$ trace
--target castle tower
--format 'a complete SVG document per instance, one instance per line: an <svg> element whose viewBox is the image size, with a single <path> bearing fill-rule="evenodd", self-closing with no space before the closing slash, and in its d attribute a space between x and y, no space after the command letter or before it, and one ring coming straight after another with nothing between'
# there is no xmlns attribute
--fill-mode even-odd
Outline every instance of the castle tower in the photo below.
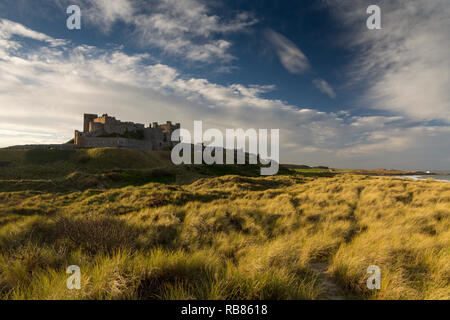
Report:
<svg viewBox="0 0 450 320"><path fill-rule="evenodd" d="M97 114L84 114L84 119L83 132L87 133L88 131L89 133L89 123L95 119L99 117L98 116Z"/></svg>

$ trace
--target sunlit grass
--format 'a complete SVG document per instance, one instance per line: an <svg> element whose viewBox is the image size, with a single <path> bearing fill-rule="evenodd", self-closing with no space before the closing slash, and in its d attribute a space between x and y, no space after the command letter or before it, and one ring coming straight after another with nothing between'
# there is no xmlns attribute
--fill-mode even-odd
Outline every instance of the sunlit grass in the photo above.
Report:
<svg viewBox="0 0 450 320"><path fill-rule="evenodd" d="M127 186L81 186L72 190L36 189L0 192L0 299L320 299L329 297L329 292L322 286L312 265L319 262L326 265L326 276L343 290L345 296L366 299L450 299L450 184L431 180L413 181L396 178L343 174L326 177L313 177L300 173L271 177L253 177L238 175L196 178L194 182L181 184L174 182L131 183ZM82 273L82 290L67 290L65 269L70 265L79 265ZM366 285L368 265L378 265L381 269L381 290L369 290ZM73 184L88 180L90 176L85 173L70 173ZM14 183L24 186L24 182L4 182L7 189ZM116 169L101 174L116 174Z"/></svg>

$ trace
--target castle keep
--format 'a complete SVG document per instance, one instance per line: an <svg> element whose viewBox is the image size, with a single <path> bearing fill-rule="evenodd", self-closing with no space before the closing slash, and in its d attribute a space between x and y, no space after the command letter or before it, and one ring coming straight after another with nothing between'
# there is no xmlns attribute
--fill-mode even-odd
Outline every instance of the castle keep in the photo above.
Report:
<svg viewBox="0 0 450 320"><path fill-rule="evenodd" d="M100 117L96 114L84 114L84 119L83 132L75 131L74 144L75 148L91 148L114 147L118 147L148 150L170 150L177 142L171 141L171 136L173 131L180 128L180 123L174 125L169 121L165 124L159 124L155 122L147 127L143 124L119 121L115 117L111 117L105 114Z"/></svg>

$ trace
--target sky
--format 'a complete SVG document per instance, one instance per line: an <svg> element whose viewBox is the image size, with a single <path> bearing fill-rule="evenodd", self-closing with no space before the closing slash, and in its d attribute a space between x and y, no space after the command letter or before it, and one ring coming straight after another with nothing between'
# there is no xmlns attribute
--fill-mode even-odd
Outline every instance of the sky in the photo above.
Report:
<svg viewBox="0 0 450 320"><path fill-rule="evenodd" d="M324 165L336 168L385 168L431 170L450 170L450 2L446 0L411 0L407 1L321 0L314 1L170 0L0 0L0 147L23 144L62 143L71 139L75 130L82 130L82 113L109 114L121 120L148 124L152 122L180 122L183 128L192 129L194 120L203 120L203 128L280 129L280 162L313 165ZM381 30L369 30L366 25L368 5L378 5L381 10ZM74 4L81 8L81 30L69 30L66 25L68 6Z"/></svg>

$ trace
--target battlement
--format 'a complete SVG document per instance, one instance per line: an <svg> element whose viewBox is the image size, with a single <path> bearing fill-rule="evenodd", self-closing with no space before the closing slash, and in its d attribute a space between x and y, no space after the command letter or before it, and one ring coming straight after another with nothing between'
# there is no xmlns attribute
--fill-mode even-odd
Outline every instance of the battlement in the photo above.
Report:
<svg viewBox="0 0 450 320"><path fill-rule="evenodd" d="M84 114L83 125L83 132L75 131L74 145L78 148L116 147L123 147L150 150L163 150L170 149L174 146L176 142L171 141L171 136L173 131L180 128L180 122L173 125L171 121L167 121L165 125L154 122L147 127L143 124L131 122L123 122L106 114L99 117L97 114Z"/></svg>

